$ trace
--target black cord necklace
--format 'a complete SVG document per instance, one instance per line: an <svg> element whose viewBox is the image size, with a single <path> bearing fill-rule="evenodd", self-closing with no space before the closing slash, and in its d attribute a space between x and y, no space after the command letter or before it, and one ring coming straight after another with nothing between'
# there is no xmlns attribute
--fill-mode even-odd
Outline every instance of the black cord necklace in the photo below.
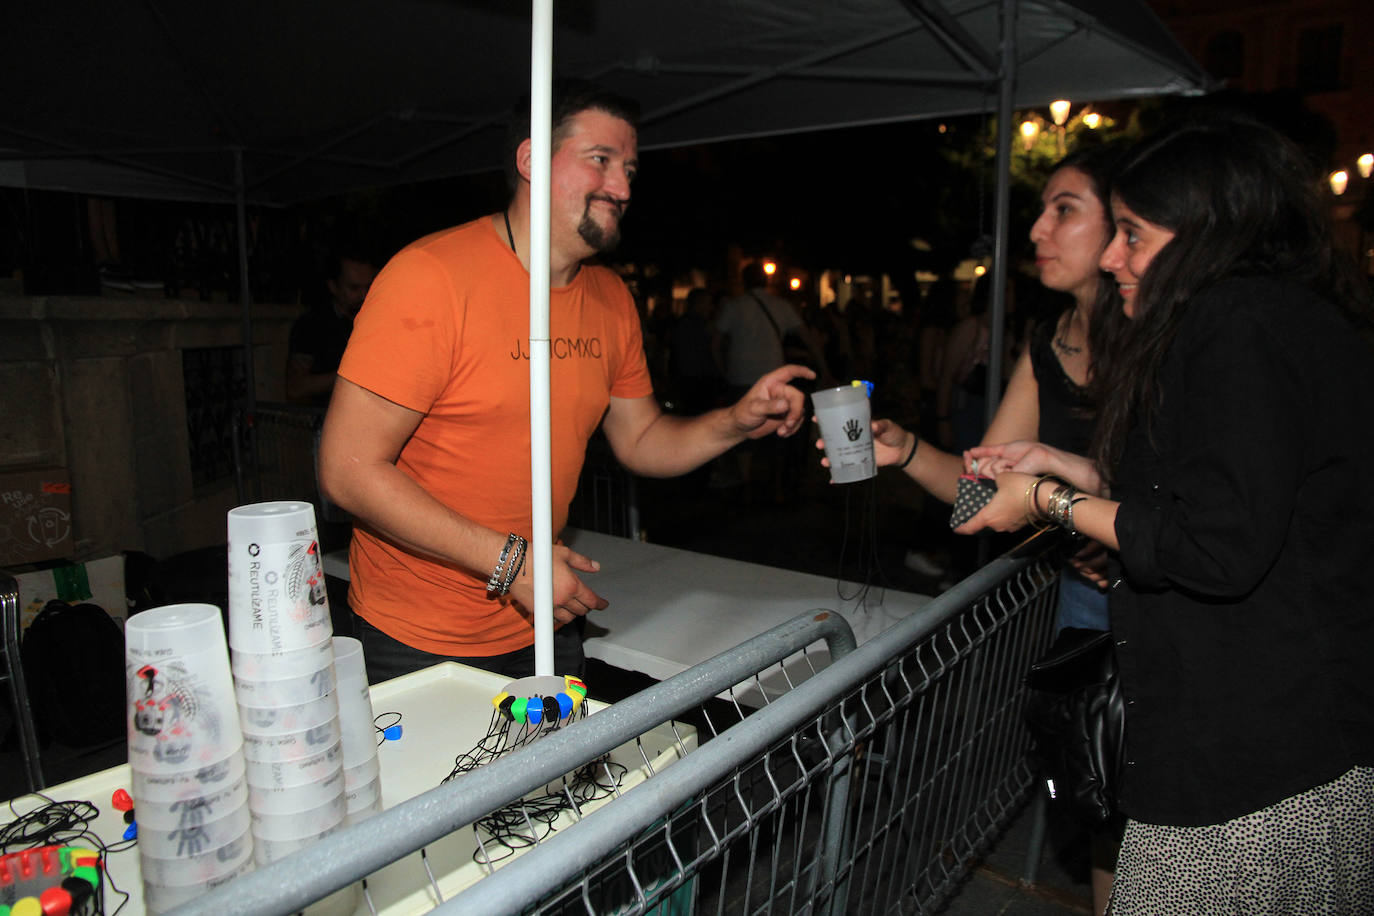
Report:
<svg viewBox="0 0 1374 916"><path fill-rule="evenodd" d="M504 224L508 237L508 241L512 252L517 254L511 224L509 218L509 212L507 208L503 213Z"/></svg>

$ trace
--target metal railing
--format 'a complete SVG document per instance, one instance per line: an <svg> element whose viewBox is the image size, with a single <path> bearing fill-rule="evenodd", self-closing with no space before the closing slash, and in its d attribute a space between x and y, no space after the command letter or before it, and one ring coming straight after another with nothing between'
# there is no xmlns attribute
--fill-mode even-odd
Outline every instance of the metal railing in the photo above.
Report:
<svg viewBox="0 0 1374 916"><path fill-rule="evenodd" d="M662 771L510 859L448 901L429 880L436 913L589 913L697 910L721 913L932 912L948 899L1030 794L1029 739L1022 725L1024 668L1049 644L1059 564L1059 538L1041 535L977 572L909 618L854 650L852 632L838 615L824 611L802 616L612 707L332 836L305 851L217 889L177 912L187 914L287 914L307 905L515 801L663 723L688 720L699 729L700 744ZM792 675L798 650L811 662L810 676L798 683ZM831 664L822 668L816 641L827 641ZM742 705L739 696L763 698L759 710Z"/></svg>
<svg viewBox="0 0 1374 916"><path fill-rule="evenodd" d="M8 689L26 778L31 792L39 791L45 786L37 734L20 650L21 624L19 613L19 585L17 579L0 573L0 674Z"/></svg>
<svg viewBox="0 0 1374 916"><path fill-rule="evenodd" d="M256 402L250 412L239 411L234 414L232 440L235 445L235 470L239 503L287 499L313 502L319 521L344 521L343 512L325 499L318 486L317 465L318 448L325 412L324 407L272 402Z"/></svg>

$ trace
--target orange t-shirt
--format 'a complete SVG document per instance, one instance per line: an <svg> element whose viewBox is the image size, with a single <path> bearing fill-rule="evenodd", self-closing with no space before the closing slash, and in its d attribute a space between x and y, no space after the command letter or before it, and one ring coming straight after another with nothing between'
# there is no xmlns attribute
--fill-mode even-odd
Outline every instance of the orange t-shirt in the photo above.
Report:
<svg viewBox="0 0 1374 916"><path fill-rule="evenodd" d="M397 466L443 504L470 520L500 532L532 536L530 438L528 272L485 217L423 238L399 252L378 275L355 322L338 374L369 391L425 415L398 457ZM552 290L550 301L553 531L563 528L584 460L586 445L613 397L634 399L652 394L635 305L623 282L607 268L584 265L569 286ZM486 597L489 569L469 570L412 554L360 524L355 530L350 552L350 604L355 612L400 642L435 654L491 657L532 644L533 626L517 609Z"/></svg>

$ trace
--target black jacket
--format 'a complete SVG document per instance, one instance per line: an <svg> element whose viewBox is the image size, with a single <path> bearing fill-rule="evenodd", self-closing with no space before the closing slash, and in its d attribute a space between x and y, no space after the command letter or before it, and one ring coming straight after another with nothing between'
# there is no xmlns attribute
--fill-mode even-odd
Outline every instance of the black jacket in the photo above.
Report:
<svg viewBox="0 0 1374 916"><path fill-rule="evenodd" d="M1374 356L1332 305L1293 283L1266 278L1223 281L1192 302L1160 371L1161 404L1151 438L1139 424L1127 440L1113 493L1122 503L1116 521L1123 578L1110 592L1112 621L1127 708L1127 759L1120 806L1134 820L1171 825L1211 824L1235 818L1336 778L1353 766L1374 764L1374 444Z"/></svg>

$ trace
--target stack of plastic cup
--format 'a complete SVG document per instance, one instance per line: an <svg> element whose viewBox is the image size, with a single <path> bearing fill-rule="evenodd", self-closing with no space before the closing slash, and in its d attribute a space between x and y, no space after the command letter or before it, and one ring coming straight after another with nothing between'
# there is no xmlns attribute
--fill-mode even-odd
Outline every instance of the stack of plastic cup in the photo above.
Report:
<svg viewBox="0 0 1374 916"><path fill-rule="evenodd" d="M334 665L339 697L339 712L342 734L343 771L348 823L355 823L381 811L380 773L374 719L361 642L349 637L334 637Z"/></svg>
<svg viewBox="0 0 1374 916"><path fill-rule="evenodd" d="M299 502L272 502L238 507L228 513L230 623L229 630L234 686L240 715L255 860L261 865L279 860L343 826L346 814L338 695L335 690L332 636L312 506Z"/></svg>
<svg viewBox="0 0 1374 916"><path fill-rule="evenodd" d="M178 906L251 869L254 863L243 743L220 610L209 604L180 604L147 610L130 618L126 626L127 727L131 784L139 827L138 843L147 909L155 914Z"/></svg>

